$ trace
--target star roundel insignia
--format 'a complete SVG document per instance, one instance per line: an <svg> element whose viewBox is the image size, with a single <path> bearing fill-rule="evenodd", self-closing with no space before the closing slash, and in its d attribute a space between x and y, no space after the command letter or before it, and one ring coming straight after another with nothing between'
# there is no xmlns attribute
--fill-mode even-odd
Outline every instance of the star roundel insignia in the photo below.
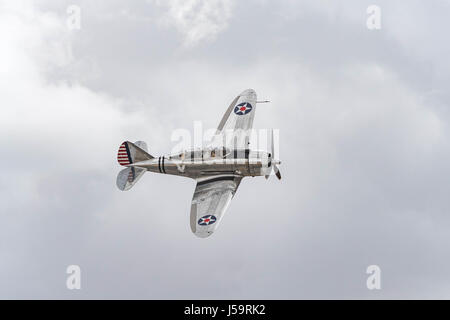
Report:
<svg viewBox="0 0 450 320"><path fill-rule="evenodd" d="M235 106L234 111L235 114L240 115L244 115L252 111L252 106L251 104L247 102L243 102Z"/></svg>
<svg viewBox="0 0 450 320"><path fill-rule="evenodd" d="M198 224L201 225L210 225L216 222L217 218L213 215L206 215L204 216L198 220Z"/></svg>

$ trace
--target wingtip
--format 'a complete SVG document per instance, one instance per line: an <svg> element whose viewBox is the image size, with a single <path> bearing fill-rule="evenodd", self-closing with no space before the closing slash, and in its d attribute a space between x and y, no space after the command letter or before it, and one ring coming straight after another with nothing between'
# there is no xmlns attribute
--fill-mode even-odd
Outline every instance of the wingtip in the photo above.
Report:
<svg viewBox="0 0 450 320"><path fill-rule="evenodd" d="M212 235L214 233L211 231L207 231L209 232L199 232L193 233L199 238L206 238Z"/></svg>
<svg viewBox="0 0 450 320"><path fill-rule="evenodd" d="M250 88L245 90L239 95L242 96L252 96L256 97L256 91L253 89Z"/></svg>

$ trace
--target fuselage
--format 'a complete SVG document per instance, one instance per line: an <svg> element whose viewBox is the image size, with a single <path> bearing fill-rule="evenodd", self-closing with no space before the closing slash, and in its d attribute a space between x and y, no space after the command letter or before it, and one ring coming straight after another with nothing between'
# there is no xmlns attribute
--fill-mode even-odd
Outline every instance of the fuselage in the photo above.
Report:
<svg viewBox="0 0 450 320"><path fill-rule="evenodd" d="M157 157L152 159L134 163L130 166L144 168L151 172L167 174L190 177L195 179L204 176L226 174L244 176L261 176L266 174L268 168L271 164L271 154L264 151L252 151L248 149L236 150L232 150L224 148L216 148L214 149L209 149L187 150L179 153Z"/></svg>

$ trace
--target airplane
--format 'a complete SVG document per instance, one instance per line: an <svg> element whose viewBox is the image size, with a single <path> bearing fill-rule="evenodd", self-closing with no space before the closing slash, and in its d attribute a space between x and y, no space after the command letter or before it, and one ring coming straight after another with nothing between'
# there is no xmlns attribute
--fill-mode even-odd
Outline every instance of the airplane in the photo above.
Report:
<svg viewBox="0 0 450 320"><path fill-rule="evenodd" d="M216 131L214 142L204 148L184 150L178 153L155 157L149 154L146 143L142 141L133 142L125 141L120 145L117 158L120 165L127 167L118 173L116 184L118 188L123 191L129 190L142 176L146 171L188 177L196 180L197 184L191 204L190 217L190 226L193 233L200 238L205 238L209 236L216 230L242 179L249 176L264 176L267 180L273 171L279 180L281 176L278 166L282 162L275 157L273 130L271 132L271 151L250 151L249 146L249 139L257 104L269 101L257 101L256 92L252 89L247 89L237 96L228 107Z"/></svg>

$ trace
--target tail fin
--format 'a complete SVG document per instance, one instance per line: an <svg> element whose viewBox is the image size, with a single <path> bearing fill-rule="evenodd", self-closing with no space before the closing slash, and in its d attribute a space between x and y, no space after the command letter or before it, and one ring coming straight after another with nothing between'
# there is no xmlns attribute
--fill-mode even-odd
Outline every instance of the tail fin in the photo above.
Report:
<svg viewBox="0 0 450 320"><path fill-rule="evenodd" d="M138 162L152 159L155 158L146 151L147 147L145 142L139 141L134 144L128 141L122 143L119 149L117 158L120 165L125 166Z"/></svg>
<svg viewBox="0 0 450 320"><path fill-rule="evenodd" d="M126 191L130 189L142 176L146 171L146 169L135 167L128 167L119 172L118 176L117 177L116 184L119 189L123 191Z"/></svg>

